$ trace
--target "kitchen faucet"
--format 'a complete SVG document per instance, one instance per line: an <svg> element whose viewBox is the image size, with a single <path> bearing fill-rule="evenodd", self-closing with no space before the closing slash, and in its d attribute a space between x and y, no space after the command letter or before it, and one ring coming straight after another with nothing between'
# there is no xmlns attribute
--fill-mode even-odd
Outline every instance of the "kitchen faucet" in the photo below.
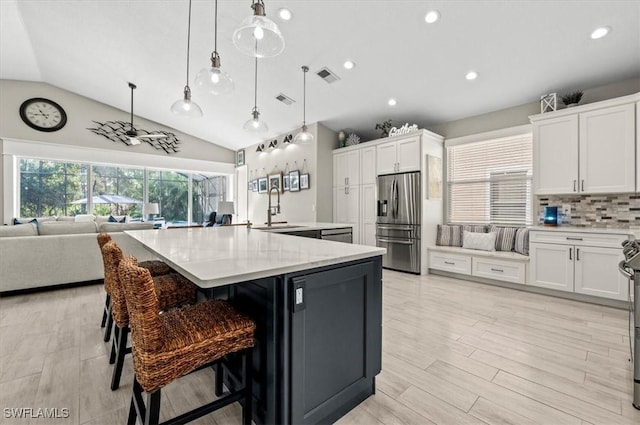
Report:
<svg viewBox="0 0 640 425"><path fill-rule="evenodd" d="M272 215L275 215L280 213L280 191L278 187L276 186L272 186L269 191L268 196L269 194L269 199L267 215L267 226L270 227L272 226ZM277 194L277 205L275 208L275 212L273 212L274 207L272 207L271 200L271 195L274 189L276 190Z"/></svg>

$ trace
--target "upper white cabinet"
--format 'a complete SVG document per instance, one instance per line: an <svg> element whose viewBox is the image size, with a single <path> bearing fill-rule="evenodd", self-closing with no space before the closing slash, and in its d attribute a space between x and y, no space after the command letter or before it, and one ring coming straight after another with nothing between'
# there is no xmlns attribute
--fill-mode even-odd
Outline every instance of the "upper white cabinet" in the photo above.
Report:
<svg viewBox="0 0 640 425"><path fill-rule="evenodd" d="M414 135L406 138L403 138L377 145L377 174L379 175L413 171L420 171L420 146L421 140L420 135Z"/></svg>
<svg viewBox="0 0 640 425"><path fill-rule="evenodd" d="M534 192L539 195L554 194L570 194L615 193L634 192L636 188L636 146L635 101L631 100L633 96L590 104L570 110L564 110L530 117L533 124L534 147L533 152Z"/></svg>
<svg viewBox="0 0 640 425"><path fill-rule="evenodd" d="M346 186L359 184L360 176L360 153L356 150L349 151L334 155L334 186Z"/></svg>

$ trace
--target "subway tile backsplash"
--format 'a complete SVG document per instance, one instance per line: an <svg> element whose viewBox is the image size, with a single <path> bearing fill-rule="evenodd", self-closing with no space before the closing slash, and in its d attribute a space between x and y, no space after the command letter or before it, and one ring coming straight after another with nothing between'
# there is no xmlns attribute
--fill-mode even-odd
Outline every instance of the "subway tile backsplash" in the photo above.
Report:
<svg viewBox="0 0 640 425"><path fill-rule="evenodd" d="M554 195L536 196L536 215L538 224L543 224L544 206L558 206L559 224L571 225L575 226L623 228L634 226L640 226L640 194L599 194L595 195ZM570 205L570 217L561 216L560 213L563 205Z"/></svg>

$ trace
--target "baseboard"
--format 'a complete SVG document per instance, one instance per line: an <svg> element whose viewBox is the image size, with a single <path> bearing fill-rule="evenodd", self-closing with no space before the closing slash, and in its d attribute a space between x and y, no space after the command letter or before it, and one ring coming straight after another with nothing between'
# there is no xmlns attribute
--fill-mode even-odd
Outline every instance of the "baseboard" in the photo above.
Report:
<svg viewBox="0 0 640 425"><path fill-rule="evenodd" d="M0 297L12 296L17 295L22 295L60 289L71 288L92 285L98 284L102 285L104 281L101 278L96 280L86 281L52 285L32 288L29 288L0 292Z"/></svg>

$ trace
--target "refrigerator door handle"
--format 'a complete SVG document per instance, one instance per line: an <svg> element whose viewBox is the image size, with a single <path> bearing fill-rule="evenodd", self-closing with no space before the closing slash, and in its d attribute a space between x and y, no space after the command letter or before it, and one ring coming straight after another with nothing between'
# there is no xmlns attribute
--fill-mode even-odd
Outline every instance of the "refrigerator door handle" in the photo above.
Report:
<svg viewBox="0 0 640 425"><path fill-rule="evenodd" d="M398 213L399 199L398 190L398 186L397 179L394 179L394 196L393 200L394 204L394 213L393 217L397 219Z"/></svg>
<svg viewBox="0 0 640 425"><path fill-rule="evenodd" d="M387 230L400 230L409 231L414 230L414 227L411 226L399 227L397 225L389 226L378 225L378 229Z"/></svg>
<svg viewBox="0 0 640 425"><path fill-rule="evenodd" d="M416 240L408 240L410 241L404 240L392 240L380 238L376 239L380 242L387 243L398 244L409 245L413 245L415 241Z"/></svg>

